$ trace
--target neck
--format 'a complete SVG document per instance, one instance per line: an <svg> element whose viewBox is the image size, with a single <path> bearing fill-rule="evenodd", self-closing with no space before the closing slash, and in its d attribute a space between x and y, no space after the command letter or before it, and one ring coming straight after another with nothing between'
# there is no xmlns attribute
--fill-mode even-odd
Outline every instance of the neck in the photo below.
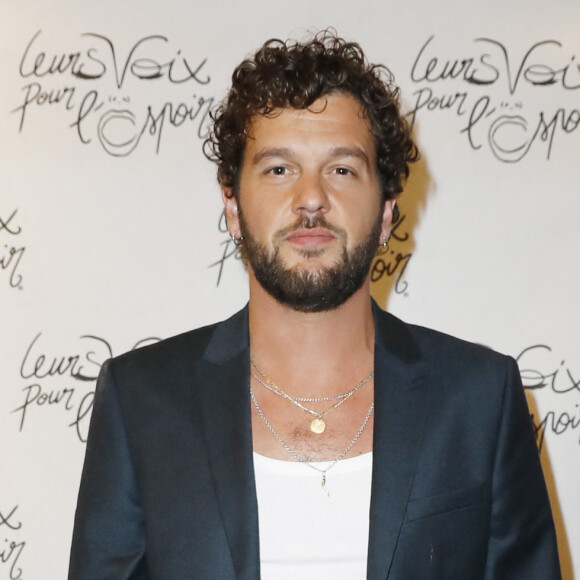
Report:
<svg viewBox="0 0 580 580"><path fill-rule="evenodd" d="M314 313L299 312L279 303L263 290L250 271L250 289L249 320L251 352L257 363L274 381L279 380L281 385L296 392L306 391L314 396L331 394L345 390L372 372L374 356L374 327L370 295L370 282L368 278L359 291L340 307L329 311Z"/></svg>

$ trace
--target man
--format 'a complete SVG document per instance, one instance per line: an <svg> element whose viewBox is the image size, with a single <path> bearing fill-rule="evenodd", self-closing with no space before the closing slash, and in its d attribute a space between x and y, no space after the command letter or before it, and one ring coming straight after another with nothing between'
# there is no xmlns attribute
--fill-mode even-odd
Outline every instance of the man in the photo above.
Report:
<svg viewBox="0 0 580 580"><path fill-rule="evenodd" d="M270 41L236 69L228 97L215 114L215 128L209 143L211 158L217 162L229 231L248 264L250 304L231 319L113 359L104 365L97 389L76 518L70 579L281 579L298 577L409 580L551 580L560 578L554 530L539 459L516 364L510 358L423 328L411 326L384 312L371 302L369 271L373 256L387 244L402 184L417 153L398 108L397 91L387 70L367 63L360 47L325 33L305 44Z"/></svg>

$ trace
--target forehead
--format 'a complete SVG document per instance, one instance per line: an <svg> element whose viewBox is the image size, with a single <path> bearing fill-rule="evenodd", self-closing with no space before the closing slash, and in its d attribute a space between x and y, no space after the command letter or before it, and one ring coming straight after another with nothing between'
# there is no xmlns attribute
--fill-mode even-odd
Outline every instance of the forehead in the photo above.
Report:
<svg viewBox="0 0 580 580"><path fill-rule="evenodd" d="M248 128L248 139L246 145L246 157L253 155L263 148L283 147L307 154L321 153L325 150L340 147L356 147L361 149L374 161L375 146L373 137L368 124L364 117L363 108L359 101L347 94L332 94L320 98L307 109L296 109L288 108L275 110L270 116L258 115L253 117Z"/></svg>

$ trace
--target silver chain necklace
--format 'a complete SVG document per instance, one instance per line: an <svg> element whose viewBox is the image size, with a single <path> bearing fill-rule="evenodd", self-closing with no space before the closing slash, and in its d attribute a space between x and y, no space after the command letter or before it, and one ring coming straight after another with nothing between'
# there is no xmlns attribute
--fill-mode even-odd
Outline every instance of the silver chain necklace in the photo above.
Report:
<svg viewBox="0 0 580 580"><path fill-rule="evenodd" d="M273 392L281 396L286 396L296 401L305 402L326 402L338 400L349 396L374 377L374 373L372 373L366 377L350 390L346 392L334 395L323 397L313 398L315 397L303 397L287 394L267 376L258 366L252 356L250 358L251 364L261 376L264 380L263 382L254 375L257 380L264 386ZM270 384L264 384L264 382L268 383Z"/></svg>
<svg viewBox="0 0 580 580"><path fill-rule="evenodd" d="M373 372L363 379L348 392L329 397L313 398L298 397L288 394L275 384L257 365L251 356L250 361L252 366L251 373L258 383L275 394L284 398L299 408L315 417L310 424L310 428L313 433L320 434L324 432L326 428L326 423L323 419L323 417L333 411L345 402L375 376ZM336 401L331 407L321 412L318 412L303 405L301 402L321 402L335 400ZM261 376L260 378L254 371L254 367Z"/></svg>
<svg viewBox="0 0 580 580"><path fill-rule="evenodd" d="M250 394L254 405L260 417L276 439L295 460L318 472L322 475L321 486L328 496L330 495L326 485L327 478L326 477L327 472L335 466L339 461L343 459L356 443L363 432L370 418L374 408L374 401L371 405L360 428L352 440L341 454L325 468L321 468L313 464L305 458L297 454L282 438L277 432L265 416L258 402L252 389L250 387Z"/></svg>

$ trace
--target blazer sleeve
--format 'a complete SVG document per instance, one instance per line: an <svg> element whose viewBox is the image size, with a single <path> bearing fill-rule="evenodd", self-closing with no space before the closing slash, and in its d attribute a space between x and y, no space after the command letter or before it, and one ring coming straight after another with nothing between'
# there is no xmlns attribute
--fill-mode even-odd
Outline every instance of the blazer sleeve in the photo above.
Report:
<svg viewBox="0 0 580 580"><path fill-rule="evenodd" d="M69 570L69 580L91 580L104 579L127 580L145 580L149 578L145 560L145 536L144 517L129 448L123 416L111 361L109 360L102 367L97 384L76 511Z"/></svg>
<svg viewBox="0 0 580 580"><path fill-rule="evenodd" d="M530 417L517 365L513 359L509 359L494 467L492 489L491 526L485 580L509 580L513 579L540 580L561 580L555 532L550 506Z"/></svg>

